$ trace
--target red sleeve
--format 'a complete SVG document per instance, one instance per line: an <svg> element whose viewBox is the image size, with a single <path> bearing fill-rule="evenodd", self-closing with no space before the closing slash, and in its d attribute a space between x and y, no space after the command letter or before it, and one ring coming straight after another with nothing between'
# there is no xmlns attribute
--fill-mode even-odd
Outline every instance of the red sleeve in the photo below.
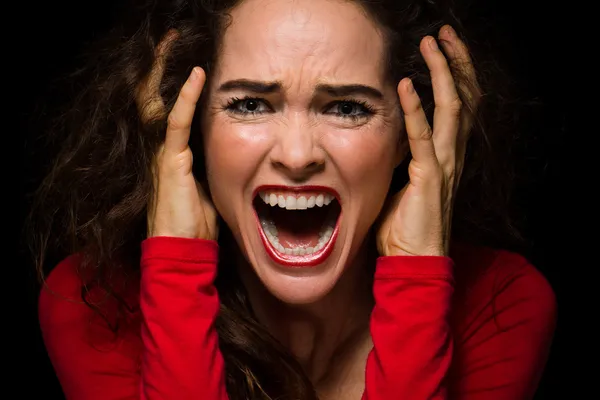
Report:
<svg viewBox="0 0 600 400"><path fill-rule="evenodd" d="M217 242L161 237L148 239L142 243L140 311L121 327L118 336L114 336L105 321L80 300L81 281L76 271L80 261L77 256L70 257L57 266L47 280L47 287L42 291L39 302L40 323L47 350L66 397L73 400L152 399L189 399L206 398L218 400L227 399L224 380L224 363L219 351L214 323L219 307L218 295L212 284L217 272Z"/></svg>
<svg viewBox="0 0 600 400"><path fill-rule="evenodd" d="M39 321L46 349L66 398L70 400L105 400L114 399L133 400L139 398L139 357L140 351L139 326L129 319L134 317L127 314L128 324L122 326L118 336L114 335L104 320L82 301L81 294L82 283L77 272L81 259L78 254L67 258L57 265L48 277L39 297Z"/></svg>
<svg viewBox="0 0 600 400"><path fill-rule="evenodd" d="M364 399L375 400L392 399L521 400L532 399L546 362L555 326L556 308L554 293L544 277L522 257L508 252L478 251L470 250L454 259L456 285L452 285L452 263L448 257L383 257L378 260L374 288L376 302L371 321L371 329L374 347L368 358Z"/></svg>
<svg viewBox="0 0 600 400"><path fill-rule="evenodd" d="M140 306L143 317L142 330L143 346L141 387L142 399L192 399L205 398L217 400L227 400L225 384L224 362L218 346L218 337L214 325L219 308L219 299L213 283L217 271L218 249L216 242L189 239L156 237L148 239L142 243L142 274Z"/></svg>
<svg viewBox="0 0 600 400"><path fill-rule="evenodd" d="M460 264L463 268L456 280L462 282L457 288L453 302L453 328L455 340L455 350L449 383L451 398L471 400L524 400L533 398L547 360L556 324L557 307L554 292L544 276L524 258L514 253L481 248L476 250L472 248L454 256L458 274ZM485 258L489 259L484 269L476 265Z"/></svg>
<svg viewBox="0 0 600 400"><path fill-rule="evenodd" d="M417 399L446 399L444 382L452 357L452 343L449 322L450 303L453 291L452 276L452 261L445 257L406 257L380 257L377 262L373 289L375 300L375 305L371 317L370 329L374 346L367 360L365 390L362 400Z"/></svg>

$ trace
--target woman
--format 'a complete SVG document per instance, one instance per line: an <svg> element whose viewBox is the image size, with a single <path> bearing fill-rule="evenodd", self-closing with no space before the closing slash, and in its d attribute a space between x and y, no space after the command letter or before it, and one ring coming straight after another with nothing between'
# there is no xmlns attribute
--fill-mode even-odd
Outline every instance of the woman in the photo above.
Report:
<svg viewBox="0 0 600 400"><path fill-rule="evenodd" d="M72 106L64 149L39 192L37 214L44 225L35 240L40 271L57 228L65 229L55 238L77 244L47 278L40 299L40 321L48 353L68 399L317 399L531 399L546 359L554 326L555 300L547 281L523 258L510 252L450 242L450 232L466 232L473 203L458 203L462 197L487 201L476 180L494 176L479 159L492 163L502 147L477 146L495 141L493 134L484 130L485 104L467 48L452 26L461 27L447 7L422 1L163 1L137 5L131 21L113 34L120 42L95 52L88 86ZM407 169L408 180L399 192L393 174Z"/></svg>

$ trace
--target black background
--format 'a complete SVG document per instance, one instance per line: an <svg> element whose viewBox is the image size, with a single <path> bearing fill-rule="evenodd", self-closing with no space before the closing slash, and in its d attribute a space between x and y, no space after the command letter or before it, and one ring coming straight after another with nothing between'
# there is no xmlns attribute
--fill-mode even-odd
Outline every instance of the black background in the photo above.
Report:
<svg viewBox="0 0 600 400"><path fill-rule="evenodd" d="M567 294L564 282L566 261L570 256L568 247L556 232L571 219L568 214L557 212L570 195L559 189L564 176L563 147L572 131L569 115L566 111L569 85L564 81L575 51L571 44L574 37L564 8L543 1L473 0L469 18L480 18L490 29L484 33L490 35L506 69L514 78L524 97L540 100L542 106L528 111L525 122L529 144L521 150L527 161L521 175L528 177L519 186L516 199L527 217L526 234L530 242L526 255L546 276L556 292L559 306L559 322L550 359L535 399L572 398L586 398L581 385L570 385L567 378L575 367L565 362L569 348L566 335L569 312L565 312ZM9 75L8 87L15 86L5 98L18 107L8 117L17 122L16 131L11 130L4 135L17 139L16 147L21 153L21 162L10 162L10 175L19 177L18 224L27 211L27 194L39 181L44 159L31 159L31 152L36 146L39 124L32 116L55 101L46 89L51 80L73 69L78 55L86 42L101 34L110 24L112 7L117 1L69 1L58 2L24 2L15 4L17 9L3 16L6 28L15 23L5 36L5 64L14 69ZM15 326L15 343L7 342L6 354L15 358L15 362L6 362L10 369L8 385L17 394L6 398L28 398L61 399L60 390L39 335L35 305L37 292L33 280L33 274L24 249L20 249L10 260L10 268L18 273L14 281L7 280L4 284L9 288L8 308L10 312L6 326ZM17 154L9 145L6 158ZM569 385L570 395L564 396L560 394Z"/></svg>

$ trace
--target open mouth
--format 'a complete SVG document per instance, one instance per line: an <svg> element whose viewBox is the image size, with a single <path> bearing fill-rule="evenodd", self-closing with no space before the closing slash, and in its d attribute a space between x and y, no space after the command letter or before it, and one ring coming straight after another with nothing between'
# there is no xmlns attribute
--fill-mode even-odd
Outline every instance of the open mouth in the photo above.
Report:
<svg viewBox="0 0 600 400"><path fill-rule="evenodd" d="M267 252L277 263L288 266L314 266L323 262L329 255L333 249L337 236L341 210L338 193L329 188L321 187L306 187L289 189L289 187L261 187L256 193L253 203L256 213L258 228L263 244Z"/></svg>

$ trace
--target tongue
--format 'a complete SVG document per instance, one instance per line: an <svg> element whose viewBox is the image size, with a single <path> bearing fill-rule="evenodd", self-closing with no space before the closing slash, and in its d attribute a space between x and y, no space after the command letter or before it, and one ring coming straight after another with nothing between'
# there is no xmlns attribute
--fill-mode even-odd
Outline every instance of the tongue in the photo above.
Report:
<svg viewBox="0 0 600 400"><path fill-rule="evenodd" d="M280 243L287 248L304 248L317 246L320 232L328 212L327 208L315 208L307 210L288 210L275 208L271 210L270 215L277 229L277 235Z"/></svg>

